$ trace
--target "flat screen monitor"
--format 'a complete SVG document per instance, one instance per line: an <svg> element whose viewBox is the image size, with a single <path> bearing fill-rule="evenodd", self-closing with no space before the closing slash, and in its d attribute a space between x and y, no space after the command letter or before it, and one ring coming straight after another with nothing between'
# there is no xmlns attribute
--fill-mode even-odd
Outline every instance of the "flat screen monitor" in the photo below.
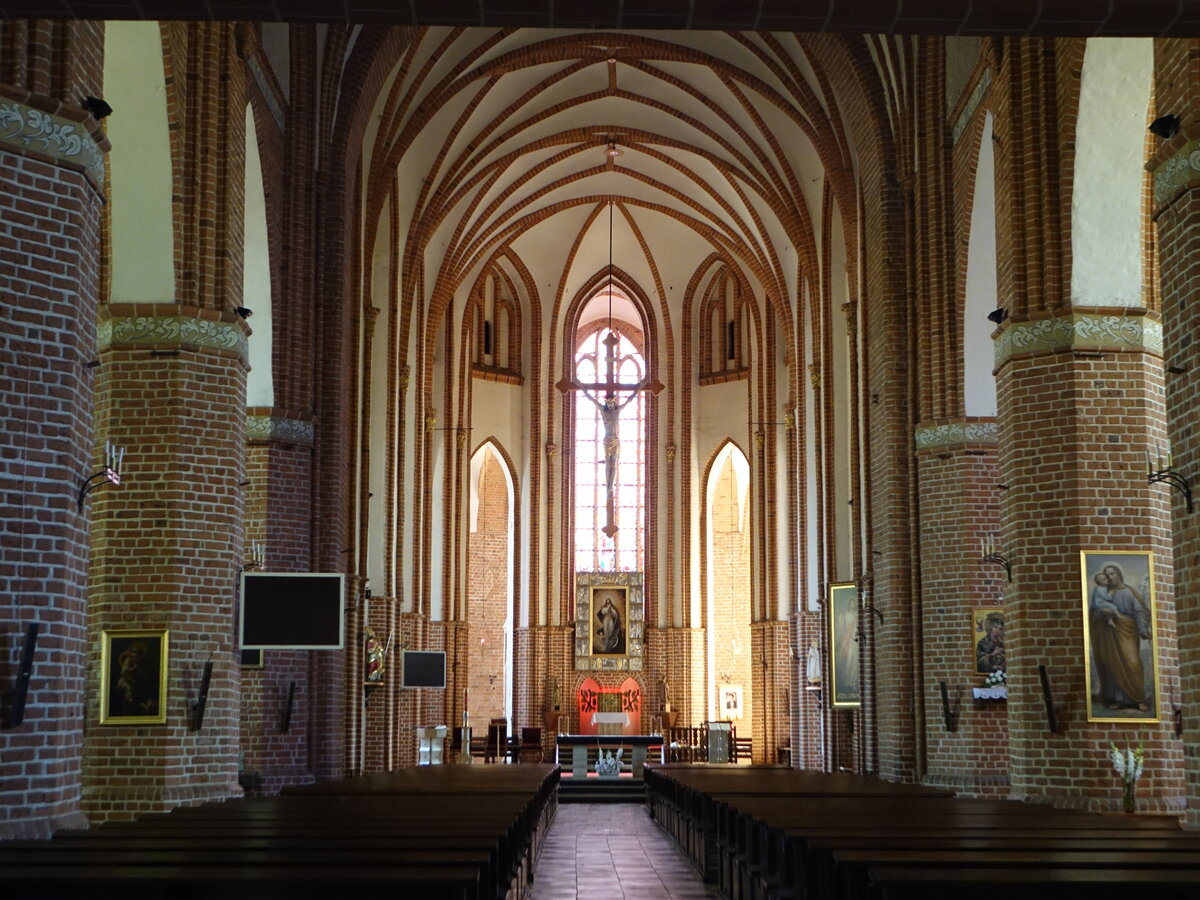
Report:
<svg viewBox="0 0 1200 900"><path fill-rule="evenodd" d="M240 623L240 642L243 649L305 649L326 650L341 649L344 644L345 602L344 577L339 573L277 573L245 572L242 576Z"/></svg>
<svg viewBox="0 0 1200 900"><path fill-rule="evenodd" d="M446 653L439 651L404 651L402 659L402 683L404 688L446 688L445 665Z"/></svg>

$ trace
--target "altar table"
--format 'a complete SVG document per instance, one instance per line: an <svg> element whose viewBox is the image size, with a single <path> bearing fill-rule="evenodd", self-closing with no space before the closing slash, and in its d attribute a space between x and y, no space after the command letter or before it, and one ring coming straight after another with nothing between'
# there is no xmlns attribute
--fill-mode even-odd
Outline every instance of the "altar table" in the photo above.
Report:
<svg viewBox="0 0 1200 900"><path fill-rule="evenodd" d="M658 761L665 762L665 738L660 735L557 735L556 758L561 764L561 747L572 747L570 772L573 778L585 778L589 775L588 758L588 751L591 747L613 752L620 748L627 748L631 750L631 759L621 761L630 763L634 779L642 779L650 748L657 748Z"/></svg>

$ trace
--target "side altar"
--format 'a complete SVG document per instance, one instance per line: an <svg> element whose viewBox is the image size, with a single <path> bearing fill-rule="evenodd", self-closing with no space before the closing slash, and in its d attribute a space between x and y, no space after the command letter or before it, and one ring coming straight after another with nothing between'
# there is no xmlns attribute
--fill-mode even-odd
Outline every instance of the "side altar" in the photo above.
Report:
<svg viewBox="0 0 1200 900"><path fill-rule="evenodd" d="M630 752L629 761L634 779L643 779L644 767L650 753L654 752L656 761L665 762L665 738L660 735L633 735L625 734L603 735L559 734L557 738L556 761L562 766L563 748L571 747L571 758L570 777L582 779L587 778L596 758L601 750L612 754L621 749Z"/></svg>

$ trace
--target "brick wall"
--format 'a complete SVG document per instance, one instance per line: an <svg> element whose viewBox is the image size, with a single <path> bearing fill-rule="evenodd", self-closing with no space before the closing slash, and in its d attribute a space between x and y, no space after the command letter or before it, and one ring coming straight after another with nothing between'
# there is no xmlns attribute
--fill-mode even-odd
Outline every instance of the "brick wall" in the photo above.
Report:
<svg viewBox="0 0 1200 900"><path fill-rule="evenodd" d="M805 611L794 613L791 620L792 639L791 646L795 648L796 658L792 665L790 682L792 702L791 707L792 719L787 737L791 754L791 762L794 767L818 770L827 770L821 724L824 696L822 683L810 684L807 678L807 656L809 646L815 642L819 653L823 632L823 621L821 615Z"/></svg>
<svg viewBox="0 0 1200 900"><path fill-rule="evenodd" d="M497 457L489 452L480 472L476 529L469 536L467 592L468 618L470 628L468 660L470 674L468 679L470 708L473 718L479 722L505 715L504 688L505 642L504 623L508 616L509 552L509 518L507 485Z"/></svg>
<svg viewBox="0 0 1200 900"><path fill-rule="evenodd" d="M0 147L0 296L0 354L4 375L0 389L0 446L5 462L0 495L0 534L5 548L0 566L0 620L6 636L0 654L9 688L14 684L28 624L38 623L40 630L22 725L12 726L8 704L0 737L0 836L45 836L58 827L82 824L79 809L83 720L88 504L81 510L76 501L81 482L101 465L95 452L92 405L94 380L96 279L101 197L81 172Z"/></svg>
<svg viewBox="0 0 1200 900"><path fill-rule="evenodd" d="M92 502L92 557L89 575L88 730L85 743L84 807L94 819L116 818L236 794L239 674L233 605L242 558L243 464L245 421L245 365L231 353L160 346L148 349L113 346L102 353L97 388L97 431L128 448L121 486L98 491ZM100 643L104 630L165 629L170 631L166 724L150 728L127 725L96 726L99 709ZM201 672L209 660L214 664L203 729L192 731L187 716L198 695ZM212 316L214 321L241 322L232 313ZM180 310L185 315L201 315L199 310Z"/></svg>
<svg viewBox="0 0 1200 900"><path fill-rule="evenodd" d="M1195 261L1200 258L1200 199L1193 179L1184 186L1163 192L1154 203L1160 262L1163 313L1166 404L1170 443L1176 469L1194 479L1200 457L1200 400L1196 379L1200 310L1194 300L1200 280ZM1170 753L1185 760L1187 821L1192 828L1200 827L1200 735L1193 710L1200 695L1200 656L1195 637L1200 631L1200 565L1194 549L1200 545L1200 516L1186 513L1182 496L1172 490L1169 501L1173 519L1174 579L1179 635L1179 688L1175 695L1183 709L1183 740L1174 742ZM1150 164L1156 171L1169 160L1186 155L1196 135L1192 124L1200 111L1200 58L1196 40L1161 40L1155 42L1155 114L1176 114L1187 124L1174 139L1159 143Z"/></svg>
<svg viewBox="0 0 1200 900"><path fill-rule="evenodd" d="M707 623L713 638L712 658L707 662L715 685L716 719L726 718L721 688L725 684L740 685L743 691L743 718L734 722L740 736L749 736L756 732L756 698L752 660L751 621L750 542L749 519L742 519L733 464L727 460L721 470L711 474L717 481L710 511L712 556L710 561L712 606L712 619Z"/></svg>
<svg viewBox="0 0 1200 900"><path fill-rule="evenodd" d="M1142 793L1163 802L1182 792L1179 750L1165 723L1089 723L1082 649L1080 550L1147 550L1155 553L1160 673L1171 673L1176 664L1173 588L1170 573L1170 523L1165 492L1144 485L1146 446L1163 436L1162 370L1160 360L1145 354L1109 352L1061 352L1011 359L998 370L1003 545L1013 564L1013 581L1007 592L1006 648L1010 683L1008 710L1013 794L1035 798L1076 798L1080 805L1096 805L1101 797L1115 803L1118 787L1105 754L1110 742L1135 740L1146 747L1148 765ZM1046 665L1058 705L1059 734L1048 732L1037 666Z"/></svg>
<svg viewBox="0 0 1200 900"><path fill-rule="evenodd" d="M927 753L925 782L969 793L1000 796L1008 791L1008 749L1007 708L1005 702L973 702L972 689L981 685L983 676L977 675L972 615L977 607L1004 607L1004 572L998 565L981 563L983 538L999 532L999 513L995 447L958 444L921 451L918 456L921 509L922 583L922 667ZM957 713L953 731L947 729L942 708L940 684L945 681L952 712Z"/></svg>
<svg viewBox="0 0 1200 900"><path fill-rule="evenodd" d="M275 794L283 786L312 781L308 758L311 697L308 682L308 651L270 650L264 652L262 668L242 668L240 686L239 768L249 776L242 779L248 791ZM245 550L258 541L266 548L265 571L308 572L310 523L308 514L311 448L272 441L246 445L245 510ZM283 713L291 683L296 682L293 707L287 731L283 732ZM250 409L251 414L270 414L270 410Z"/></svg>

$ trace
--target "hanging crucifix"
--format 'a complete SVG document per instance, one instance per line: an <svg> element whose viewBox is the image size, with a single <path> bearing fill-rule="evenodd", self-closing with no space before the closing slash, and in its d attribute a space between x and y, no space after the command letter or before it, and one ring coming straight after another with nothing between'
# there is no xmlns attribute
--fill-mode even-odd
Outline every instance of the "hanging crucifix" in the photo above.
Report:
<svg viewBox="0 0 1200 900"><path fill-rule="evenodd" d="M616 485L621 442L619 428L621 411L633 401L645 388L656 394L663 386L656 383L651 385L648 373L635 383L623 383L618 380L618 366L617 350L620 340L613 326L612 313L613 280L612 273L612 204L610 200L608 286L608 332L603 340L605 347L603 381L583 383L573 379L563 379L557 386L564 391L575 389L598 407L603 429L603 447L605 466L606 504L606 522L601 530L611 540L618 531L616 520Z"/></svg>
<svg viewBox="0 0 1200 900"><path fill-rule="evenodd" d="M615 490L617 469L620 451L619 423L621 410L634 400L645 385L645 378L634 385L620 384L616 378L616 349L619 343L619 337L612 329L610 320L609 330L603 341L605 345L605 381L589 385L576 384L579 391L598 407L603 427L604 436L602 445L605 459L606 507L606 523L601 530L610 540L616 535Z"/></svg>

